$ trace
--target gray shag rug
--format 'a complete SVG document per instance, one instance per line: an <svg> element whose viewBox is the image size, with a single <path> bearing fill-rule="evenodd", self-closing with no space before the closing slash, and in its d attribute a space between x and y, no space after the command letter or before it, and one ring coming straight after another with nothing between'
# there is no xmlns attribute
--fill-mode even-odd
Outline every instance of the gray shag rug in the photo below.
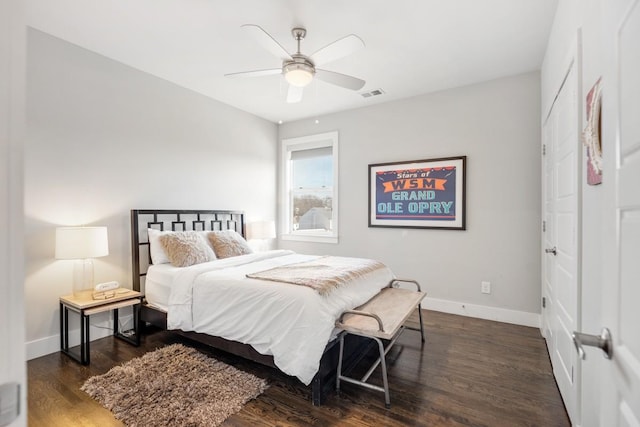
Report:
<svg viewBox="0 0 640 427"><path fill-rule="evenodd" d="M112 411L116 418L130 426L218 426L231 415L239 411L246 402L259 396L267 387L266 381L209 357L191 348L178 344L174 344L152 352L113 368L105 374L89 378L80 388L108 409Z"/></svg>

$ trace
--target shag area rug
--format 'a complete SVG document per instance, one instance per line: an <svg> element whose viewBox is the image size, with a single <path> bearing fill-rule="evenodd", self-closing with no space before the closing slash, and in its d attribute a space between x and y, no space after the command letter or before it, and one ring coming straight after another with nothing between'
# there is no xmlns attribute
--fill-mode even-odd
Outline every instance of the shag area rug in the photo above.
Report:
<svg viewBox="0 0 640 427"><path fill-rule="evenodd" d="M89 378L84 384L81 389L114 413L115 417L130 426L218 426L227 418L240 410L245 403L261 394L267 387L266 381L209 357L191 348L178 344L173 344L140 357L113 368L105 374Z"/></svg>

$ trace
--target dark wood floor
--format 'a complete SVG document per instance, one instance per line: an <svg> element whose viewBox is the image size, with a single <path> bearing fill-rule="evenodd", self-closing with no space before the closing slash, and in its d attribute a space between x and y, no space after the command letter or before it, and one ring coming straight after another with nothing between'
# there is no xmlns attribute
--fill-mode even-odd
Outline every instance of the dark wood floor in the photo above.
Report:
<svg viewBox="0 0 640 427"><path fill-rule="evenodd" d="M569 421L552 374L545 343L537 329L434 312L425 311L426 344L421 348L418 332L406 331L390 354L389 378L392 404L389 410L385 409L383 394L345 383L340 396L332 395L324 407L311 406L309 391L296 380L271 369L220 352L201 350L237 367L269 380L270 388L225 422L224 426L280 426L293 425L340 426L570 426ZM91 375L102 374L112 367L144 353L174 342L195 345L165 331L149 331L138 349L111 337L91 342L91 366L82 366L60 353L52 354L28 362L28 418L30 426L122 426L111 414L78 389Z"/></svg>

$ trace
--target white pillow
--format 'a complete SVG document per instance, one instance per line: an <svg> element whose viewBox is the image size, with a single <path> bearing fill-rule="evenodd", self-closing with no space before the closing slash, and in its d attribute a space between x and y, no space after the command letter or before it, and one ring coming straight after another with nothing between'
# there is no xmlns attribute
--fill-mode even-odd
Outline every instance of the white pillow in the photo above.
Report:
<svg viewBox="0 0 640 427"><path fill-rule="evenodd" d="M168 234L175 233L174 231L162 231L155 229L148 228L147 230L149 245L150 243L150 250L151 262L155 265L159 264L170 263L170 261L165 251L163 246L160 242L160 236ZM210 231L195 231L195 233L202 235L207 244L212 250L213 259L215 259L215 253L213 253L213 248L207 236ZM193 232L192 230L187 232Z"/></svg>
<svg viewBox="0 0 640 427"><path fill-rule="evenodd" d="M148 235L148 239L150 247L150 251L151 261L154 265L160 264L169 263L169 260L159 240L160 236L164 234L173 233L170 231L162 231L155 229L149 228L147 231Z"/></svg>

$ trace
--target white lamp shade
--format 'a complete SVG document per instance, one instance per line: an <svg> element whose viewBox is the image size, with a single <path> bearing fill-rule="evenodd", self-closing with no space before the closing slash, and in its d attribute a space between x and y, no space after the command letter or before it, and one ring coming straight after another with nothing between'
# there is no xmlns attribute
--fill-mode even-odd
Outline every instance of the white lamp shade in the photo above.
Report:
<svg viewBox="0 0 640 427"><path fill-rule="evenodd" d="M107 227L60 227L56 229L56 238L55 259L84 259L101 257L109 254L108 247L108 242Z"/></svg>
<svg viewBox="0 0 640 427"><path fill-rule="evenodd" d="M285 78L291 85L299 87L304 87L311 83L313 79L313 74L306 70L302 69L294 69L289 71L285 74Z"/></svg>
<svg viewBox="0 0 640 427"><path fill-rule="evenodd" d="M274 221L257 221L259 222L248 223L246 231L248 239L268 239L275 238L276 236L275 224Z"/></svg>
<svg viewBox="0 0 640 427"><path fill-rule="evenodd" d="M288 83L294 86L300 87L304 87L311 83L315 74L315 70L312 65L307 63L297 62L292 62L285 65L283 70L284 76Z"/></svg>

